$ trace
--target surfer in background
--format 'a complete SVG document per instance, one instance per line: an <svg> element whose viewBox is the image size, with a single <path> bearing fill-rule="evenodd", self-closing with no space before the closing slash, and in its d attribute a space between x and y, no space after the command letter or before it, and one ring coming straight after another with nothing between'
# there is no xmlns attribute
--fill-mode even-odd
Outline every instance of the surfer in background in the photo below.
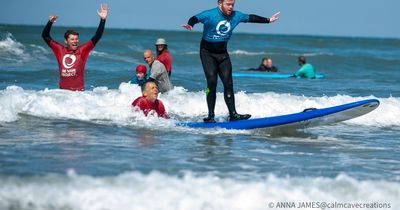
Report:
<svg viewBox="0 0 400 210"><path fill-rule="evenodd" d="M157 60L158 60L162 63L163 63L167 71L169 76L171 76L172 66L172 57L170 54L166 40L162 38L158 38L160 39L157 39L155 44L156 48Z"/></svg>
<svg viewBox="0 0 400 210"><path fill-rule="evenodd" d="M148 78L147 73L147 69L145 65L141 64L139 64L136 68L136 72L135 76L133 76L131 80L131 84L138 84L140 86L144 84L147 80Z"/></svg>
<svg viewBox="0 0 400 210"><path fill-rule="evenodd" d="M103 33L107 15L108 15L108 8L107 4L101 4L100 8L97 12L100 18L100 22L95 35L87 42L79 47L79 33L73 30L67 30L64 35L66 47L59 43L53 40L50 35L50 31L53 24L59 17L53 15L49 16L49 20L42 33L42 37L44 40L52 50L56 58L58 63L60 79L59 80L59 85L60 89L65 89L75 91L84 91L84 69L86 61L90 52L95 46L102 36Z"/></svg>
<svg viewBox="0 0 400 210"><path fill-rule="evenodd" d="M273 67L272 59L267 57L264 57L261 62L260 66L256 69L250 69L248 70L253 70L267 72L278 72L278 68L274 66Z"/></svg>
<svg viewBox="0 0 400 210"><path fill-rule="evenodd" d="M137 107L147 116L153 112L155 112L156 113L158 117L162 117L166 119L169 119L169 117L162 102L158 99L158 89L157 84L153 81L146 81L141 87L142 92L142 96L135 99L132 104L133 107Z"/></svg>
<svg viewBox="0 0 400 210"><path fill-rule="evenodd" d="M251 14L245 14L238 11L234 11L235 0L218 0L216 8L204 11L190 18L187 23L181 26L188 30L192 30L195 24L199 23L203 23L203 34L200 46L200 56L207 82L206 96L208 108L208 116L204 118L204 122L215 122L215 116L214 112L216 100L216 90L218 79L218 75L221 79L224 87L224 98L229 111L229 121L242 120L252 117L248 114L239 114L236 112L233 87L232 70L232 64L227 49L227 44L235 27L241 22L262 23L272 23L279 19L279 12L268 18L263 17Z"/></svg>
<svg viewBox="0 0 400 210"><path fill-rule="evenodd" d="M298 63L301 68L293 75L296 77L310 78L314 78L316 77L314 67L310 64L306 62L306 58L303 56L299 56L298 59Z"/></svg>
<svg viewBox="0 0 400 210"><path fill-rule="evenodd" d="M156 60L154 55L151 50L145 50L144 53L144 59L146 62L150 67L150 76L149 80L152 80L156 82L158 86L161 93L163 93L167 92L173 88L172 84L169 77L166 69L164 65L160 61Z"/></svg>

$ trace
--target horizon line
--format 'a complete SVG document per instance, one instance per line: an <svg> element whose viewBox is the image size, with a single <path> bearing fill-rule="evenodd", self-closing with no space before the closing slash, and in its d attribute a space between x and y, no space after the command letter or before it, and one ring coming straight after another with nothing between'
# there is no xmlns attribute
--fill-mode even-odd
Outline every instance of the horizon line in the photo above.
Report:
<svg viewBox="0 0 400 210"><path fill-rule="evenodd" d="M314 37L337 38L348 38L377 39L391 39L396 40L400 39L400 37L388 36L368 36L356 35L352 36L348 35L338 35L316 34L298 34L292 33L294 34L276 33L262 33L243 31L236 31L235 34L241 34L262 35L285 36L299 36ZM144 28L122 27L109 26L104 29L128 30L138 30L145 31L143 30L152 31L159 31L180 32L188 32L183 29L182 30L174 29L166 29ZM44 27L45 25L38 24L12 23L4 23L0 22L0 25L15 26L29 26L40 27L38 26ZM97 26L72 25L57 25L53 27L69 28L67 27L84 28L97 28ZM194 30L191 32L201 33L201 30Z"/></svg>

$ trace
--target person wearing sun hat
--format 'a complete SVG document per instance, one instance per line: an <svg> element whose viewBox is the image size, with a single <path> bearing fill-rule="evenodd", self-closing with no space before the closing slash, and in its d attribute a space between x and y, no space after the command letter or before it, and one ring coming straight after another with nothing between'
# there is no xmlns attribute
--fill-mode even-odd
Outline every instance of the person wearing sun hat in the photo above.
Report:
<svg viewBox="0 0 400 210"><path fill-rule="evenodd" d="M165 39L163 38L158 38L155 43L156 49L157 58L156 59L160 61L165 66L169 76L171 76L172 66L172 57L168 49L168 45Z"/></svg>

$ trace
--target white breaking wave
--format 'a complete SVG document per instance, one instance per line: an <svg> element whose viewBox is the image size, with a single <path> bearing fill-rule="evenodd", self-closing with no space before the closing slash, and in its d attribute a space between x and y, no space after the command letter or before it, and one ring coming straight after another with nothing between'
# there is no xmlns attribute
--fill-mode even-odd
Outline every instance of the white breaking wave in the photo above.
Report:
<svg viewBox="0 0 400 210"><path fill-rule="evenodd" d="M229 54L232 55L247 55L251 56L256 55L265 55L268 53L266 52L251 52L243 50L233 50L235 51L230 51Z"/></svg>
<svg viewBox="0 0 400 210"><path fill-rule="evenodd" d="M0 53L4 55L5 54L10 54L18 57L27 59L27 56L25 52L25 46L21 43L15 40L12 35L11 33L6 33L4 39L0 40Z"/></svg>
<svg viewBox="0 0 400 210"><path fill-rule="evenodd" d="M24 63L38 60L39 61L48 60L48 59L45 55L52 53L51 52L51 51L46 49L42 46L31 44L27 46L21 43L14 39L13 35L10 33L6 33L4 37L4 39L0 40L0 53L1 59L3 59L7 61L10 61L10 63Z"/></svg>
<svg viewBox="0 0 400 210"><path fill-rule="evenodd" d="M391 181L384 181L368 180L360 181L343 174L333 178L316 177L296 178L282 178L271 175L246 181L229 178L222 178L211 175L198 176L188 172L181 177L169 175L157 172L153 172L147 175L135 172L131 172L111 177L95 177L75 174L72 170L66 175L49 175L38 177L18 177L12 176L0 178L0 209L36 210L59 209L90 210L122 210L209 210L258 210L273 209L285 203L298 203L324 202L328 205L335 203L380 205L386 209L400 209L400 183Z"/></svg>
<svg viewBox="0 0 400 210"><path fill-rule="evenodd" d="M60 119L71 119L75 120L109 122L126 125L145 125L150 121L150 125L159 127L159 119L149 120L139 112L132 111L131 104L135 98L142 96L139 86L122 82L118 89L109 90L105 87L96 88L92 91L76 92L56 89L39 91L25 90L17 86L10 86L0 92L0 107L1 113L0 122L11 122L19 119L19 114L25 114L38 117ZM239 113L249 113L255 118L280 115L300 112L307 108L324 108L376 97L353 97L344 95L316 97L309 97L269 92L263 93L251 93L239 92L235 94L236 108ZM168 120L162 125L174 126L176 121L198 121L207 114L207 108L204 91L190 92L181 87L176 87L171 91L165 94L160 94L159 99L163 101L167 111L173 120ZM381 103L377 109L366 115L344 122L350 124L357 125L387 127L400 127L400 99L393 97L379 99ZM217 93L217 99L215 111L217 120L222 121L227 117L228 113L223 97L223 93Z"/></svg>

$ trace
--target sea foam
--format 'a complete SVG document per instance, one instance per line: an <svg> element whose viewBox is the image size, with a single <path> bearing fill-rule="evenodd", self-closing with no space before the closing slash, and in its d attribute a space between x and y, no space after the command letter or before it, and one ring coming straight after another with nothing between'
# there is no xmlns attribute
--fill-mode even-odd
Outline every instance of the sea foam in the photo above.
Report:
<svg viewBox="0 0 400 210"><path fill-rule="evenodd" d="M17 86L10 86L0 92L0 105L1 115L0 122L11 122L19 119L19 114L24 114L39 117L56 119L61 118L88 121L94 121L111 122L119 124L128 124L147 121L143 114L133 111L131 105L134 99L142 95L140 89L137 85L126 83L121 83L118 89L109 89L105 87L98 87L91 91L76 92L57 89L36 91L23 89ZM235 96L237 112L242 113L250 113L254 118L261 117L281 115L299 112L307 108L323 108L368 99L375 98L374 96L364 97L353 97L345 95L314 97L299 96L288 94L280 94L272 92L256 93L237 92ZM207 114L207 108L204 91L190 92L181 87L176 87L171 91L165 94L160 94L159 99L163 101L168 113L172 118L168 124L173 126L175 121L197 121ZM384 127L398 127L400 123L400 99L393 97L379 98L380 106L375 110L363 116L344 122L348 124ZM218 93L215 111L217 120L221 121L225 120L228 113L223 97L223 93Z"/></svg>
<svg viewBox="0 0 400 210"><path fill-rule="evenodd" d="M187 172L180 176L163 174L159 172L153 172L146 174L135 172L130 172L115 176L105 177L95 177L84 175L78 175L72 170L66 175L52 175L29 177L4 176L0 178L0 209L9 209L31 210L40 209L56 209L95 210L99 209L152 210L167 209L176 210L219 210L223 209L236 210L260 210L271 209L271 205L280 205L277 203L292 202L312 202L370 204L375 203L396 209L400 208L400 184L396 182L373 180L357 180L344 174L339 175L335 178L315 177L277 177L272 175L246 180L237 180L230 178L223 178L210 175L197 175Z"/></svg>

